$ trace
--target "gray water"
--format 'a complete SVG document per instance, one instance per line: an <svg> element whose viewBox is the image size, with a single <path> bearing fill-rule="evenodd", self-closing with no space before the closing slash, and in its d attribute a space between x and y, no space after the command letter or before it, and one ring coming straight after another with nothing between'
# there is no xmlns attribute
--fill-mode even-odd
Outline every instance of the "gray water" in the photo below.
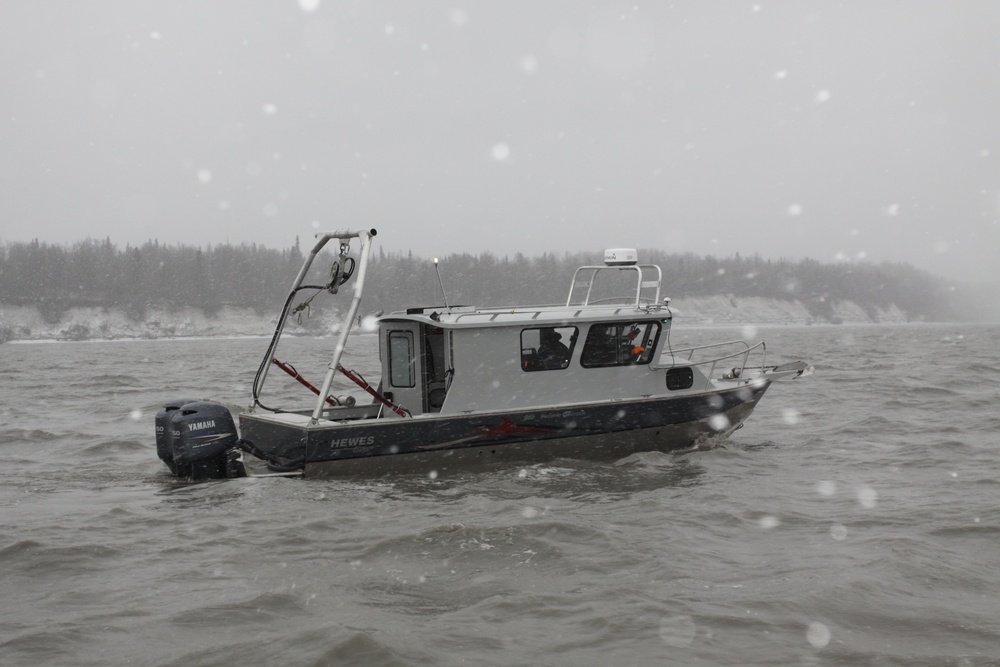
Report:
<svg viewBox="0 0 1000 667"><path fill-rule="evenodd" d="M706 451L680 455L646 454L604 464L565 459L552 464L499 467L452 476L328 481L258 478L190 484L173 480L155 454L152 420L162 400L190 395L243 405L265 340L137 341L0 345L0 665L908 665L1000 665L1000 471L997 443L1000 426L1000 326L762 327L772 362L805 358L816 365L815 376L773 386L743 429ZM372 338L360 337L360 350L345 363L377 378ZM678 329L673 344L729 339L739 331ZM331 341L293 341L299 356L315 345L321 359Z"/></svg>

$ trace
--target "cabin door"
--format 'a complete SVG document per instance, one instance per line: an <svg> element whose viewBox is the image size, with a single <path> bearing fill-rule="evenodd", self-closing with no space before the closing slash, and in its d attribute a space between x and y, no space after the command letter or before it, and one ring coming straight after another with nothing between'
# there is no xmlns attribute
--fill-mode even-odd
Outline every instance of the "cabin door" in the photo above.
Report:
<svg viewBox="0 0 1000 667"><path fill-rule="evenodd" d="M423 400L422 373L420 346L419 324L407 322L395 322L384 329L382 342L384 346L383 363L383 383L385 396L395 404L407 409L414 415L422 413Z"/></svg>
<svg viewBox="0 0 1000 667"><path fill-rule="evenodd" d="M439 412L445 400L447 393L448 369L451 368L449 351L451 346L445 344L450 337L443 328L421 324L421 335L423 342L423 357L422 361L424 390L424 412Z"/></svg>
<svg viewBox="0 0 1000 667"><path fill-rule="evenodd" d="M408 322L394 322L384 330L382 343L384 347L384 365L383 373L385 393L392 402L405 408L415 415L423 413L440 411L445 399L447 388L446 333L442 328Z"/></svg>

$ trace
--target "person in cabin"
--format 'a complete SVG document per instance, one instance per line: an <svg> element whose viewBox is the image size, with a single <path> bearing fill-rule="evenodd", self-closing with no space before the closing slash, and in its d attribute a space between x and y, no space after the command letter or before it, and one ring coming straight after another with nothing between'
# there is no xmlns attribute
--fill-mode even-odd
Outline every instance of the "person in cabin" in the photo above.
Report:
<svg viewBox="0 0 1000 667"><path fill-rule="evenodd" d="M540 331L540 344L537 354L538 362L543 369L561 369L568 366L570 354L568 347L563 343L561 334L554 328L542 328Z"/></svg>
<svg viewBox="0 0 1000 667"><path fill-rule="evenodd" d="M634 325L625 337L625 342L624 346L625 356L629 363L638 363L645 348L636 340L641 332L638 325Z"/></svg>

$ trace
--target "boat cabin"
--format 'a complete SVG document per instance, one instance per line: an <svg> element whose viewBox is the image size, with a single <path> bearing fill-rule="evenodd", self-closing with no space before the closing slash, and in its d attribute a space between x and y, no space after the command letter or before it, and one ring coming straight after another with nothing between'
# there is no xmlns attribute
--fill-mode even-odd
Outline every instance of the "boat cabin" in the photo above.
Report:
<svg viewBox="0 0 1000 667"><path fill-rule="evenodd" d="M658 361L667 343L672 314L667 303L659 301L660 267L636 264L632 250L630 258L577 269L566 304L515 308L441 307L413 308L381 317L379 324L379 347L382 366L382 396L415 416L423 414L456 414L654 396L693 387L694 375L689 367L672 376L667 383ZM598 278L605 273L624 273L635 278L633 294L623 298L595 298Z"/></svg>

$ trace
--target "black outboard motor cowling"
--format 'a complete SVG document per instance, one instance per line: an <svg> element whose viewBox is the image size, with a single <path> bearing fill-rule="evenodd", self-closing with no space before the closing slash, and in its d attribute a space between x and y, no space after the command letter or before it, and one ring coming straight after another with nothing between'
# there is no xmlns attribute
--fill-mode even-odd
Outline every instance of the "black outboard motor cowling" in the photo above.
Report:
<svg viewBox="0 0 1000 667"><path fill-rule="evenodd" d="M172 457L177 476L185 476L194 480L227 478L227 451L236 446L239 439L234 421L229 409L220 404L206 401L199 401L185 404L171 413L170 424Z"/></svg>
<svg viewBox="0 0 1000 667"><path fill-rule="evenodd" d="M172 448L172 436L170 422L174 412L187 404L196 402L200 399L188 398L171 400L163 405L163 409L156 414L154 420L157 455L170 469L172 474L177 475Z"/></svg>

